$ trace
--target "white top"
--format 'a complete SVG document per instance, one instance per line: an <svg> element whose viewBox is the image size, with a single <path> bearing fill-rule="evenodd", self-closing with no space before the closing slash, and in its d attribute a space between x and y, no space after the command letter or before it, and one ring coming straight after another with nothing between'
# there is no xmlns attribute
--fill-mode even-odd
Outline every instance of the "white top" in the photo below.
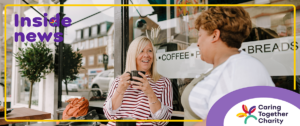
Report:
<svg viewBox="0 0 300 126"><path fill-rule="evenodd" d="M191 108L194 112L196 114L203 119L207 119L206 118L210 109L216 101L218 101L222 97L231 92L235 90L247 87L256 86L275 86L271 79L271 78L265 67L263 66L261 62L254 58L249 55L242 50L240 54L236 54L230 57L223 63L217 67L205 78L196 85L192 90L189 96L189 103Z"/></svg>

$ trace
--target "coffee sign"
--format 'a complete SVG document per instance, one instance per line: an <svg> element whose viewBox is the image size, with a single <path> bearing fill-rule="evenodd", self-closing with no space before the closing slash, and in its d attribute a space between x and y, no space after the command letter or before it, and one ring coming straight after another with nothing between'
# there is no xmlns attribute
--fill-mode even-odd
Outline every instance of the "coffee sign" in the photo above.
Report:
<svg viewBox="0 0 300 126"><path fill-rule="evenodd" d="M260 61L266 68L271 76L292 76L294 73L294 49L296 50L296 57L297 63L300 63L300 54L299 49L300 36L297 36L296 39L297 41L294 48L294 38L292 37L287 37L272 39L258 41L248 42L243 43L240 49L245 51L247 53ZM157 53L156 58L158 67L157 68L159 73L164 76L170 78L193 78L197 75L207 72L208 70L212 68L212 65L205 62L201 60L199 50L196 44L197 43L193 43L185 50L166 52ZM297 72L296 70L297 75L300 75L300 67L297 67Z"/></svg>

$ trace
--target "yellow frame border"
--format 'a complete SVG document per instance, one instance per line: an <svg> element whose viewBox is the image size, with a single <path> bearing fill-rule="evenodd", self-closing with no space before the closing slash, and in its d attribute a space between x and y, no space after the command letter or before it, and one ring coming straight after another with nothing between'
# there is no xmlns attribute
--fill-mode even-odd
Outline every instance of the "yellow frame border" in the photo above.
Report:
<svg viewBox="0 0 300 126"><path fill-rule="evenodd" d="M128 7L135 6L173 6L171 7L178 6L254 6L271 7L275 7L273 6L280 7L293 7L294 9L294 90L296 90L296 6L292 4L196 4L198 5L190 4L127 4L129 5L121 4L80 4L82 5L74 4L67 4L63 5L57 4L28 4L30 5L24 4L7 4L5 7L5 15L4 13L5 26L4 45L5 43L4 51L5 55L4 59L5 63L4 68L6 68L6 9L9 6L86 6L84 7L91 6L119 6L117 7L124 6ZM6 115L6 103L5 106L5 121L10 122L112 122L110 121L117 122L201 122L204 120L7 120ZM6 102L6 69L5 70L4 76L5 80L5 104Z"/></svg>

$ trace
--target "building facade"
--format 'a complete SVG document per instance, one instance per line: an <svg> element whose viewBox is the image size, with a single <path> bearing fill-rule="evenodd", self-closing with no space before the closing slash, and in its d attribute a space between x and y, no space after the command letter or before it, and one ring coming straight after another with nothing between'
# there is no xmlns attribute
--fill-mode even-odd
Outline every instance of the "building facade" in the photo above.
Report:
<svg viewBox="0 0 300 126"><path fill-rule="evenodd" d="M71 43L73 50L77 50L78 49L80 53L82 53L83 58L82 59L82 69L80 69L78 77L79 77L78 82L84 84L81 84L83 88L88 88L92 81L95 76L99 73L105 70L105 68L103 62L103 54L107 54L109 57L109 62L107 68L109 69L113 69L114 67L113 59L114 55L113 51L113 35L114 31L113 24L112 22L101 22L103 23L96 24L91 26L76 30L76 39Z"/></svg>

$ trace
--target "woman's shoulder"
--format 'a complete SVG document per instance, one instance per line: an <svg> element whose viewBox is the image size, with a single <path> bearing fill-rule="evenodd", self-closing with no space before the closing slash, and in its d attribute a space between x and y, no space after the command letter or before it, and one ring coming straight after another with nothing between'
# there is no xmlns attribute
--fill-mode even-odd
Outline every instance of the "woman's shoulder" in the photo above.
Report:
<svg viewBox="0 0 300 126"><path fill-rule="evenodd" d="M263 75L269 76L269 75L266 68L265 67L259 60L251 56L246 53L247 54L242 54L230 60L229 64L226 69L232 71L231 73L234 74L251 74L251 76L257 76L253 74L261 73L260 74L260 75L265 74Z"/></svg>
<svg viewBox="0 0 300 126"><path fill-rule="evenodd" d="M155 83L162 83L167 84L171 84L170 78L169 80L167 77L161 76L160 79Z"/></svg>
<svg viewBox="0 0 300 126"><path fill-rule="evenodd" d="M161 75L159 80L162 81L170 80L168 78Z"/></svg>
<svg viewBox="0 0 300 126"><path fill-rule="evenodd" d="M230 61L230 65L231 64L234 66L243 66L243 67L245 66L253 68L259 67L263 67L263 64L257 59L251 56L245 52L242 52L242 53L238 55L233 57Z"/></svg>

